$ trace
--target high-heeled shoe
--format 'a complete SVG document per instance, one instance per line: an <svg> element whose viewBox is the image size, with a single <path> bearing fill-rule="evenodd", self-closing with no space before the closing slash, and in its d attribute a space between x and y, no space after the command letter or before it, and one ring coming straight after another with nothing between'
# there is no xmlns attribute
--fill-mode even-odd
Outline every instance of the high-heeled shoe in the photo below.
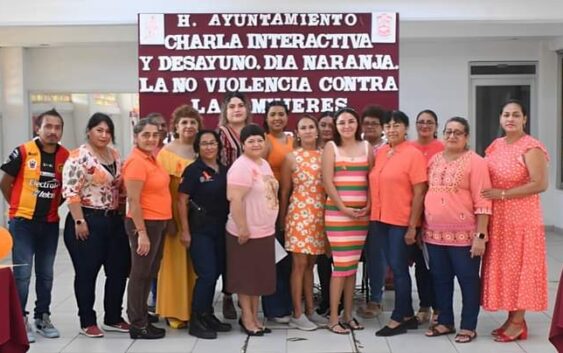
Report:
<svg viewBox="0 0 563 353"><path fill-rule="evenodd" d="M512 342L518 340L526 340L528 336L528 329L525 320L518 322L511 320L509 325L512 325L518 327L522 327L522 330L517 335L513 336L509 336L507 335L505 330L500 331L499 330L497 335L494 339L495 341L500 342Z"/></svg>
<svg viewBox="0 0 563 353"><path fill-rule="evenodd" d="M259 329L255 331L250 330L246 328L242 321L242 318L239 318L238 322L243 332L250 336L263 336L265 332Z"/></svg>

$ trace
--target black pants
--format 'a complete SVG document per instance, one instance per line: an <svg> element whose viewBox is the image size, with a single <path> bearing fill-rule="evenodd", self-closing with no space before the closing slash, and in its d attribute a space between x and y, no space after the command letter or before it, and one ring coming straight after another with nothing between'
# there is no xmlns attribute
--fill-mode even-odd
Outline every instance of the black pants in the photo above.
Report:
<svg viewBox="0 0 563 353"><path fill-rule="evenodd" d="M83 208L85 219L90 233L86 240L80 240L76 238L74 221L70 213L67 217L64 230L64 238L65 244L70 254L75 272L74 287L81 327L96 325L96 313L94 309L96 281L99 271L103 265L106 276L104 295L104 309L105 313L104 324L116 324L123 320L121 315L122 311L123 296L125 291L127 278L130 268L130 257L129 242L125 231L122 217L118 215L105 215L101 212L92 212Z"/></svg>

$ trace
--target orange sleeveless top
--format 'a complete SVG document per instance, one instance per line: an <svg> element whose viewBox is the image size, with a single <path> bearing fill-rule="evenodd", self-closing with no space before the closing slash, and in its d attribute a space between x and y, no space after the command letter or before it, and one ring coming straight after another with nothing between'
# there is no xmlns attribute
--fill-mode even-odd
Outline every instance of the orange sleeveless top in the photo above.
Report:
<svg viewBox="0 0 563 353"><path fill-rule="evenodd" d="M281 143L278 139L270 134L267 134L266 137L270 143L271 147L267 160L270 165L276 179L280 182L281 176L281 166L287 154L293 150L293 136L288 136L285 144Z"/></svg>

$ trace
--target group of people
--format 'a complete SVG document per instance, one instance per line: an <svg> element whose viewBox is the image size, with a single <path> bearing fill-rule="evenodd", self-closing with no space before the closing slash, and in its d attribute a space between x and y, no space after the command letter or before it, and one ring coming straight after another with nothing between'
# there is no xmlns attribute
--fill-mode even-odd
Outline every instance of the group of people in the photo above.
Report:
<svg viewBox="0 0 563 353"><path fill-rule="evenodd" d="M70 152L60 145L64 119L53 109L36 118L36 138L14 149L4 164L0 188L9 205L10 231L14 239L13 263L31 265L13 267L30 343L35 331L51 339L60 335L49 319L53 266L58 239L58 208L64 198L69 209L64 228L64 240L75 270L74 287L82 335L101 338L105 331L128 332L131 338L155 339L165 337L165 330L152 325L155 317L148 313L147 299L156 280L156 313L175 329L188 325L190 335L210 340L233 327L215 315L213 306L217 279L223 279L223 319L238 319L232 295L237 294L241 329L250 336L262 336L271 332L258 315L260 296L264 317L305 331L325 327L335 334L344 334L365 328L354 316L353 299L358 264L363 255L370 284L369 301L356 312L364 319L380 314L385 275L389 267L396 295L390 321L375 333L379 336L396 336L430 321L425 335L431 337L456 333L455 342L465 343L475 339L479 309L508 311L506 322L491 333L496 341L505 342L527 338L525 310L539 311L547 308L547 278L544 231L538 194L547 189L547 152L542 143L523 132L528 119L525 107L513 99L502 106L499 119L505 136L497 139L487 148L484 158L469 149L470 127L465 118L454 117L447 120L438 140L438 118L432 110L421 111L416 118L417 139L408 141L409 116L398 110L389 111L371 105L360 114L350 107L316 117L307 114L298 118L293 135L286 132L290 112L283 101L268 102L262 127L252 122L250 102L245 95L233 91L224 97L218 130L205 129L198 110L183 104L172 113L171 128L175 140L164 145L168 125L160 114L151 114L133 126L134 148L124 161L112 146L115 141L113 120L105 114L95 113L87 123L85 144ZM96 279L102 266L106 275L104 294L104 319L100 329L94 309ZM35 264L37 298L33 324L27 321L26 303L33 259ZM459 332L454 325L453 295L454 276L460 284L463 304ZM420 302L418 313L413 312L409 267L414 263ZM321 302L316 310L313 296L315 264L321 284ZM127 321L123 316L123 298L127 288Z"/></svg>

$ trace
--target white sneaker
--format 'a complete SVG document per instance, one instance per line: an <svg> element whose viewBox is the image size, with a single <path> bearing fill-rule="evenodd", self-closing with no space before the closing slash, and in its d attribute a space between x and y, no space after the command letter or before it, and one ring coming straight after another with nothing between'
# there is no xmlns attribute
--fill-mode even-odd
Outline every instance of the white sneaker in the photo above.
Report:
<svg viewBox="0 0 563 353"><path fill-rule="evenodd" d="M277 323L282 324L288 324L290 321L292 317L291 315L287 315L287 316L278 317L274 317L272 320Z"/></svg>
<svg viewBox="0 0 563 353"><path fill-rule="evenodd" d="M41 319L35 319L35 324L36 332L41 334L42 335L47 338L58 338L60 335L59 331L55 328L50 319L50 318L49 314L45 313L43 313Z"/></svg>
<svg viewBox="0 0 563 353"><path fill-rule="evenodd" d="M328 325L328 319L325 317L321 315L319 315L316 311L312 311L314 312L310 315L307 315L308 320L313 323L317 325L319 327L324 327Z"/></svg>
<svg viewBox="0 0 563 353"><path fill-rule="evenodd" d="M24 316L24 322L26 329L27 338L29 343L34 343L36 339L34 334L32 326L29 322L27 316Z"/></svg>
<svg viewBox="0 0 563 353"><path fill-rule="evenodd" d="M312 322L303 314L298 318L294 318L293 315L290 319L289 323L289 327L294 328L305 331L311 331L315 330L319 327Z"/></svg>

